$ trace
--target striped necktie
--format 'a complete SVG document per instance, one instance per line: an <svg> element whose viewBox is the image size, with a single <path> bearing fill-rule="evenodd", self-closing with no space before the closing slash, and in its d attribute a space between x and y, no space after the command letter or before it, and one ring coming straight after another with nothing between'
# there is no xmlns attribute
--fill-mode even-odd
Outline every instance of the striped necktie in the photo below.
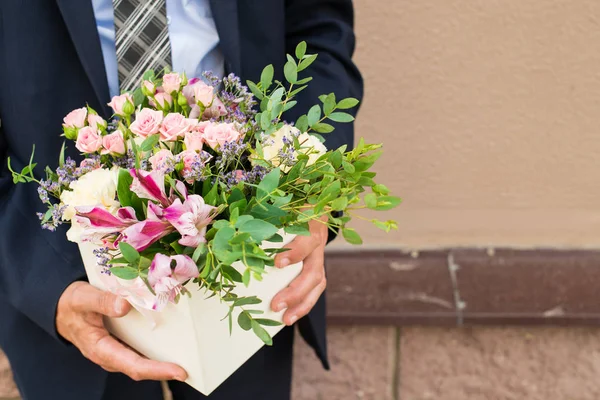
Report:
<svg viewBox="0 0 600 400"><path fill-rule="evenodd" d="M148 69L154 69L157 73L167 67L171 68L171 53L166 12L166 0L113 0L115 19L116 49L118 66L118 73L121 91L129 91L138 86L143 75Z"/></svg>

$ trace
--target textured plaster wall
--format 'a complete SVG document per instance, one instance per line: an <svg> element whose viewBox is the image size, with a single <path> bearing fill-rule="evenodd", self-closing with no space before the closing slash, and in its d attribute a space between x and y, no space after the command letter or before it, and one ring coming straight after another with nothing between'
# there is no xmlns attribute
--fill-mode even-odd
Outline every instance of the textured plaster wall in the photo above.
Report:
<svg viewBox="0 0 600 400"><path fill-rule="evenodd" d="M364 223L358 223L369 245L400 245L413 248L457 245L558 246L579 247L600 245L600 169L597 155L600 150L600 51L600 2L596 0L355 0L358 42L356 59L365 77L366 96L358 124L358 134L373 142L386 142L386 152L379 165L380 178L405 199L405 204L390 214L399 221L400 231L386 236Z"/></svg>

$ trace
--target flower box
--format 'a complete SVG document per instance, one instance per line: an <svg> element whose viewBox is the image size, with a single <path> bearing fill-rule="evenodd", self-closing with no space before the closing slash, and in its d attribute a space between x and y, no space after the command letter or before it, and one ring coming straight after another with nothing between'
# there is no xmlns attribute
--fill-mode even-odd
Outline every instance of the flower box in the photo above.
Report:
<svg viewBox="0 0 600 400"><path fill-rule="evenodd" d="M233 329L230 335L228 323L224 318L229 310L228 306L216 297L209 298L199 289L197 284L191 282L185 287L191 292L191 296L182 296L178 304L169 303L161 312L134 309L123 318L106 318L106 326L112 334L142 354L151 359L178 364L188 372L187 383L205 395L209 395L265 344L251 330ZM286 287L302 271L302 263L281 269L269 268L262 281L252 280L248 287L241 284L236 287L235 292L240 296L256 296L263 300L260 304L251 305L252 309L264 311L261 317L282 321L283 312L274 312L270 310L270 302L278 292ZM130 282L101 274L93 250L99 247L87 241L79 245L89 282L96 287L103 290L111 290L107 278L126 285ZM284 235L284 243L269 243L268 248L281 248L293 239L293 235ZM265 326L265 328L272 336L279 332L284 326ZM232 266L242 273L245 267L237 263ZM235 322L240 311L237 307L232 318Z"/></svg>

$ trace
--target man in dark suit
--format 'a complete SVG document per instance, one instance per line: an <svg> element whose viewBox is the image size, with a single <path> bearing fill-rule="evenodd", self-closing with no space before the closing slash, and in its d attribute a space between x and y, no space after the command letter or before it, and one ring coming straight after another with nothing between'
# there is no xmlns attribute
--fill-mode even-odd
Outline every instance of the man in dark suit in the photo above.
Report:
<svg viewBox="0 0 600 400"><path fill-rule="evenodd" d="M34 185L14 186L5 164L8 156L17 169L26 165L34 142L38 166L55 166L62 141L58 136L63 115L87 102L105 117L110 117L107 102L123 82L136 81L142 66L173 64L175 70L195 62L190 56L201 54L192 70L209 60L225 73L232 72L245 79L257 80L264 66L272 63L279 72L299 41L307 41L309 51L320 55L308 72L314 78L309 88L298 96L299 106L286 116L291 121L316 102L319 94L334 92L338 98L362 96L362 80L351 59L354 48L352 0L166 0L171 17L164 12L165 0L114 0L114 26L102 27L103 0L1 0L0 5L0 215L0 345L8 355L18 387L25 399L95 400L106 399L161 399L159 380L167 380L176 400L205 398L179 380L185 379L185 371L175 365L144 359L117 341L104 330L102 315L121 316L127 313L130 305L120 299L92 288L87 282L77 247L66 240L63 229L56 233L41 230L35 212L42 209ZM276 261L281 268L288 262L305 261L305 272L291 285L277 296L271 307L287 309L284 320L290 326L295 324L327 368L325 321L323 253L328 234L316 227L311 237L296 241L291 251ZM262 349L209 397L216 400L284 400L289 398L293 335L291 326L276 336L273 347ZM325 144L331 149L353 142L353 127L348 124L338 127ZM166 29L170 39L158 43L156 35L137 32L145 19L155 21L155 29ZM197 18L191 26L205 26L205 36L187 31L177 18ZM127 47L127 37L143 37L145 45ZM149 62L148 49L156 56ZM37 167L35 175L42 175L42 167Z"/></svg>

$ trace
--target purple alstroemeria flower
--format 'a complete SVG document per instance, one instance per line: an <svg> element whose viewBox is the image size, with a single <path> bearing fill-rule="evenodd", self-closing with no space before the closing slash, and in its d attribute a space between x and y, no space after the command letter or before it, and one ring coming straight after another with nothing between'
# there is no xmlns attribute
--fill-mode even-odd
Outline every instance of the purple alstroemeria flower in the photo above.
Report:
<svg viewBox="0 0 600 400"><path fill-rule="evenodd" d="M148 276L148 281L150 285L156 293L157 299L154 309L158 311L162 309L169 301L173 302L180 293L184 290L183 283L198 276L199 272L197 265L189 256L183 255L167 256L163 254L156 254L149 269Z"/></svg>
<svg viewBox="0 0 600 400"><path fill-rule="evenodd" d="M183 193L185 200L183 203L178 197L173 204L164 210L164 218L171 223L182 236L178 243L184 246L196 247L205 241L204 237L206 232L206 227L216 215L217 208L206 204L201 196L197 195L188 195Z"/></svg>
<svg viewBox="0 0 600 400"><path fill-rule="evenodd" d="M168 221L164 219L163 210L161 207L153 203L149 202L147 212L147 219L132 225L123 230L119 240L129 244L140 252L146 249L154 243L169 234L175 230Z"/></svg>
<svg viewBox="0 0 600 400"><path fill-rule="evenodd" d="M138 197L151 200L161 204L163 207L167 207L173 202L166 196L164 181L164 175L161 171L155 170L150 172L132 169L129 174L134 178L131 187L131 189Z"/></svg>

